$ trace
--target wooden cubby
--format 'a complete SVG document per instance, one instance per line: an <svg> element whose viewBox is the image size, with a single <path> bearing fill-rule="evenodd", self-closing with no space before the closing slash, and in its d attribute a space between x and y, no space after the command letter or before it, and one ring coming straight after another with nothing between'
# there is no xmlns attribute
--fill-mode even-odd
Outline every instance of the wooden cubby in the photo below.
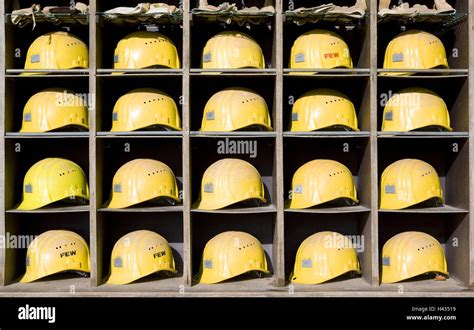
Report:
<svg viewBox="0 0 474 330"><path fill-rule="evenodd" d="M96 86L97 100L96 109L96 127L100 135L134 135L144 133L142 132L110 132L112 125L112 114L115 104L120 97L133 90L139 88L153 88L161 91L167 94L175 101L181 120L183 119L182 104L182 77L179 75L155 76L119 75L102 75L97 77ZM148 134L182 135L180 131L170 131L158 130L156 131L148 131Z"/></svg>
<svg viewBox="0 0 474 330"><path fill-rule="evenodd" d="M104 17L104 11L119 6L137 6L138 0L89 0L90 12L85 21L56 25L40 20L35 26L20 28L10 23L14 0L0 2L0 44L0 234L38 234L50 229L74 229L91 244L91 278L60 275L28 284L16 283L24 271L25 250L0 249L0 295L17 296L135 296L139 297L206 296L218 297L259 296L285 297L344 296L474 296L474 219L472 215L474 184L474 100L474 1L448 0L457 11L455 15L427 20L422 18L404 19L398 16L378 17L378 0L367 0L368 11L362 18L316 15L312 23L297 25L287 10L315 5L311 0L274 0L275 14L260 16L261 24L240 25L231 17L231 24L191 12L197 5L197 1L166 0L182 10L182 19L167 22L159 19L147 21L147 25L170 37L178 48L182 68L133 70L123 75L113 75L113 54L118 41L127 34L147 28L142 24L122 22L117 25ZM364 237L364 249L359 254L362 270L360 277L338 279L318 285L293 285L288 280L298 246L307 237L323 229ZM413 280L387 286L380 283L380 251L387 239L405 230L425 231L438 239L445 249L451 276L447 281ZM88 177L91 198L88 205L46 208L32 211L18 211L13 208L20 202L23 176L35 162L46 157L64 157L80 165ZM195 284L192 279L198 272L203 249L207 241L219 233L228 230L246 231L259 239L266 251L271 273L261 278L244 276L215 285ZM352 207L322 207L305 210L286 210L285 205L294 171L306 162L318 158L334 159L348 166L355 178L360 205ZM114 210L103 208L110 195L112 179L117 169L128 161L139 157L156 159L170 166L177 178L182 201L174 206L140 205L131 208ZM114 243L126 233L141 229L153 230L170 241L179 272L170 278L153 275L129 285L113 286L105 284L110 271L110 256ZM198 198L203 173L216 160L230 157L246 160L258 169L264 181L268 203L259 207L237 206L214 211L195 210L192 206ZM409 157L422 159L433 165L439 173L445 197L445 205L437 208L416 207L397 211L379 210L380 176L385 167L396 160ZM47 87L64 87L90 96L90 131L19 134L23 106L31 95ZM445 100L450 112L453 132L381 132L382 94L418 86L432 89ZM232 86L252 88L266 99L271 116L273 131L200 132L204 106L213 93ZM171 95L178 105L183 131L142 131L111 133L111 113L117 99L126 92L141 87L157 88ZM322 131L298 133L288 131L291 109L290 100L316 88L333 88L348 95L355 105L360 132ZM404 28L422 28L439 36L445 44L451 69L424 72L402 77L384 76L382 68L386 44ZM28 45L42 33L68 28L89 46L89 69L44 72L33 76L21 75ZM324 28L339 32L349 45L355 69L318 70L309 74L288 69L289 54L294 41L300 34L315 28ZM266 69L216 70L222 73L199 69L202 50L207 40L220 31L232 29L247 32L259 42L265 54ZM254 159L247 154L219 154L216 143L227 140L256 141L258 148ZM355 0L333 0L336 5L353 6ZM246 6L263 6L264 0L246 0ZM18 0L21 7L29 7L31 2ZM210 4L217 5L225 1L211 0ZM69 4L69 0L60 0L57 4ZM432 0L421 1L432 6ZM18 47L20 56L14 57Z"/></svg>
<svg viewBox="0 0 474 330"><path fill-rule="evenodd" d="M105 291L118 292L123 291L128 292L133 287L133 291L172 291L179 292L180 288L184 283L183 272L184 274L184 245L183 216L182 211L170 212L150 212L135 209L130 212L126 210L123 212L102 212L98 215L97 224L97 264L98 278L97 285ZM111 253L116 242L125 235L136 230L147 230L155 232L162 236L167 240L171 247L177 272L168 277L161 274L153 274L136 281L127 286L105 284L110 274Z"/></svg>
<svg viewBox="0 0 474 330"><path fill-rule="evenodd" d="M332 89L340 92L346 95L352 102L355 108L358 121L359 130L368 134L370 130L370 95L369 74L364 75L349 75L345 76L333 75L329 75L319 78L317 75L313 77L304 75L298 76L288 75L284 77L283 82L284 91L283 94L283 131L289 133L289 128L293 103L304 94L314 89ZM328 132L321 131L312 132L316 135L320 134L324 135ZM309 133L303 133L306 135Z"/></svg>
<svg viewBox="0 0 474 330"><path fill-rule="evenodd" d="M445 281L436 281L426 276L420 276L413 280L408 280L397 283L389 284L381 284L381 288L388 291L416 291L422 289L428 292L466 290L469 285L469 268L465 266L469 263L468 247L470 239L468 234L469 218L467 214L443 214L439 213L423 214L404 214L401 218L399 214L387 213L379 216L379 246L380 256L384 244L390 238L399 233L409 231L419 231L427 233L437 239L443 247L446 257L449 275L449 278Z"/></svg>
<svg viewBox="0 0 474 330"><path fill-rule="evenodd" d="M82 277L74 273L67 273L59 274L30 283L18 283L26 270L25 262L27 249L23 246L23 242L32 242L31 238L50 230L70 230L80 235L89 245L90 239L89 214L86 209L85 212L80 212L64 213L60 212L40 213L35 212L7 214L5 221L6 230L11 236L16 235L17 243L20 248L13 248L13 245L5 250L6 254L5 259L9 267L6 268L5 279L5 288L6 292L23 291L33 292L44 291L64 292L69 293L74 285L74 291L86 291L90 290L90 277Z"/></svg>
<svg viewBox="0 0 474 330"><path fill-rule="evenodd" d="M235 205L238 210L242 209L242 213L249 213L267 211L274 212L277 198L276 191L275 154L274 155L275 145L274 138L262 137L258 136L254 137L232 137L224 136L222 137L192 137L190 145L191 177L191 199L193 204L198 200L201 187L201 180L206 169L220 159L231 158L241 159L250 163L258 170L263 181L267 203L262 204L258 207L242 207ZM232 150L225 147L232 143L239 144L239 142L244 142L246 147L241 151L245 152L250 151L250 153L237 154L221 153L221 151ZM228 208L206 212L226 212ZM202 210L192 209L195 212L205 212Z"/></svg>
<svg viewBox="0 0 474 330"><path fill-rule="evenodd" d="M313 234L324 231L333 231L353 238L352 242L356 248L361 269L361 275L353 275L347 274L318 285L294 284L290 284L295 292L302 291L325 291L329 290L346 291L371 290L371 279L373 271L372 267L371 256L372 247L370 237L370 212L355 213L331 214L318 214L302 213L292 212L285 215L285 280L288 284L290 275L293 271L297 252L299 247L304 240Z"/></svg>
<svg viewBox="0 0 474 330"><path fill-rule="evenodd" d="M275 93L275 86L276 80L274 75L254 76L238 76L228 75L224 76L218 75L194 75L190 77L190 120L191 118L190 128L193 134L198 134L201 127L203 113L207 102L214 94L226 88L246 88L255 92L264 98L267 104L272 123L272 128L275 128L274 125L277 110L276 105L277 101ZM212 134L209 132L200 132L205 135ZM273 135L272 133L267 135Z"/></svg>
<svg viewBox="0 0 474 330"><path fill-rule="evenodd" d="M467 185L461 184L469 174L468 161L468 150L467 139L463 138L433 138L416 137L412 138L383 138L378 141L379 154L378 169L379 179L386 167L398 160L408 158L415 159L419 159L428 163L435 168L439 176L444 196L444 206L432 208L427 205L416 206L399 211L383 210L383 212L427 212L438 213L449 212L460 213L468 212L469 208L469 191ZM410 144L410 148L405 147L408 142Z"/></svg>
<svg viewBox="0 0 474 330"><path fill-rule="evenodd" d="M468 77L463 75L456 75L457 76L422 77L411 79L383 77L383 76L378 77L378 98L377 127L378 131L381 131L385 102L392 96L402 90L408 88L416 88L418 87L425 88L434 92L442 98L446 104L450 115L451 125L453 132L444 132L440 134L437 132L419 132L415 134L425 134L442 136L443 135L468 136L469 126L469 112L465 110L469 108L469 84ZM394 132L380 132L381 135L393 135Z"/></svg>

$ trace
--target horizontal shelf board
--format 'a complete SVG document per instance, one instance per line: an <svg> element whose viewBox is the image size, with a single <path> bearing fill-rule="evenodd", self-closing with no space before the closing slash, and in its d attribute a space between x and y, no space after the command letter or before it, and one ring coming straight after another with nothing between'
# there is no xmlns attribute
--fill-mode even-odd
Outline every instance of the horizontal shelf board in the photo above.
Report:
<svg viewBox="0 0 474 330"><path fill-rule="evenodd" d="M431 292L454 292L466 290L467 291L468 289L465 285L452 278L449 278L445 281L436 281L433 279L426 279L386 284L382 283L377 289L383 291L399 291L399 286L402 285L404 293L413 292L422 292L426 293Z"/></svg>
<svg viewBox="0 0 474 330"><path fill-rule="evenodd" d="M276 137L278 133L274 132L254 132L248 131L242 132L244 131L234 132L207 132L195 131L191 131L189 136L196 137L213 137L215 138L224 137Z"/></svg>
<svg viewBox="0 0 474 330"><path fill-rule="evenodd" d="M414 78L418 77L429 78L440 78L445 77L445 78L449 77L458 76L468 76L470 70L466 69L377 69L377 73L379 74L379 77L394 78ZM416 74L421 74L417 76L409 75L384 75L384 73L402 73L404 72Z"/></svg>
<svg viewBox="0 0 474 330"><path fill-rule="evenodd" d="M98 19L102 19L106 22L121 26L124 25L128 26L132 24L141 24L145 23L152 24L178 24L182 23L183 19L183 12L179 10L173 13L166 13L146 14L146 13L130 15L116 14L108 14L104 12L97 12L96 15Z"/></svg>
<svg viewBox="0 0 474 330"><path fill-rule="evenodd" d="M450 27L455 25L461 22L467 18L468 14L463 12L457 12L453 14L445 14L441 13L437 14L418 14L415 16L407 16L399 14L391 14L382 16L378 13L377 18L378 23L383 24L390 24L405 25L422 23L436 25L443 27Z"/></svg>
<svg viewBox="0 0 474 330"><path fill-rule="evenodd" d="M183 212L184 208L182 205L178 205L174 206L160 206L138 207L132 207L120 209L102 208L98 208L97 212L114 213L153 213L176 212Z"/></svg>
<svg viewBox="0 0 474 330"><path fill-rule="evenodd" d="M287 208L286 207L285 212L290 213L303 213L324 214L330 214L335 213L333 214L344 213L356 213L369 212L372 210L371 209L365 206L361 205L355 205L357 206L352 206L330 207L318 208L296 209L291 209Z"/></svg>
<svg viewBox="0 0 474 330"><path fill-rule="evenodd" d="M77 206L66 206L58 207L42 208L34 210L25 210L11 209L6 211L6 213L34 213L38 214L43 213L70 213L85 212L89 212L90 210L90 206L88 205L81 205Z"/></svg>
<svg viewBox="0 0 474 330"><path fill-rule="evenodd" d="M469 213L469 211L464 209L458 208L452 206L446 205L442 205L444 206L437 207L415 208L397 210L379 209L380 214L381 213L418 213L433 214L433 213L437 214L446 213L446 214L453 213Z"/></svg>
<svg viewBox="0 0 474 330"><path fill-rule="evenodd" d="M287 283L287 285L291 285L294 293L302 292L306 293L310 292L341 291L353 291L357 292L364 291L376 291L378 287L373 287L368 283L361 277L353 277L355 278L338 279L331 281L319 284L309 284Z"/></svg>
<svg viewBox="0 0 474 330"><path fill-rule="evenodd" d="M337 68L333 69L292 69L286 68L282 70L285 75L297 75L299 74L303 76L313 75L317 76L330 75L339 75L344 74L353 76L354 75L363 75L370 76L370 68L341 69Z"/></svg>
<svg viewBox="0 0 474 330"><path fill-rule="evenodd" d="M259 76L263 74L276 75L276 69L204 69L194 68L190 70L190 75L210 75L215 76L230 75L234 76L239 75L254 75Z"/></svg>
<svg viewBox="0 0 474 330"><path fill-rule="evenodd" d="M97 134L97 138L100 139L121 139L119 138L125 139L123 138L137 139L141 138L146 139L181 139L183 135L167 135L147 134L139 134L119 135L115 135Z"/></svg>
<svg viewBox="0 0 474 330"><path fill-rule="evenodd" d="M69 76L73 74L81 74L85 75L89 74L89 70L87 69L73 69L61 70L57 69L55 70L33 69L28 70L22 69L6 69L6 73L9 74L16 74L20 75L22 73L35 73L35 75L22 75L22 77L35 77L39 75L40 74L49 74L47 73L54 74L56 77L56 74L63 74L67 76ZM47 76L51 77L51 74Z"/></svg>
<svg viewBox="0 0 474 330"><path fill-rule="evenodd" d="M74 275L70 275L70 277L59 279L51 279L47 277L44 279L29 283L18 283L20 282L13 283L4 287L0 288L0 292L50 292L55 294L60 293L65 293L72 297L83 292L91 292L91 279L88 277L72 277ZM71 288L73 286L76 292L71 292Z"/></svg>
<svg viewBox="0 0 474 330"><path fill-rule="evenodd" d="M370 131L315 131L313 132L283 132L283 137L306 138L323 138L327 137L334 138L361 137L370 137Z"/></svg>
<svg viewBox="0 0 474 330"><path fill-rule="evenodd" d="M34 20L35 24L42 23L49 23L57 25L58 21L63 24L69 24L88 25L89 21L89 14L80 14L60 13L48 14L46 15L42 13L35 13ZM7 13L5 16L7 17L6 22L11 25L20 28L11 22L12 13ZM23 17L28 17L31 21L26 25L32 25L33 21L31 19L31 15L26 15Z"/></svg>
<svg viewBox="0 0 474 330"><path fill-rule="evenodd" d="M122 132L115 132L101 131L96 133L97 136L110 138L119 137L117 138L126 137L182 137L184 132L180 131L144 131Z"/></svg>
<svg viewBox="0 0 474 330"><path fill-rule="evenodd" d="M135 282L129 284L123 285L117 285L103 284L98 286L95 290L106 292L138 292L136 293L145 292L174 292L179 293L181 288L184 283L184 278L180 276L169 278L159 278L155 275L151 275Z"/></svg>
<svg viewBox="0 0 474 330"><path fill-rule="evenodd" d="M359 24L363 21L369 18L369 13L366 12L363 16L359 17L354 17L342 14L336 13L308 13L310 14L305 13L301 14L290 11L285 11L282 15L283 21L290 22L300 19L309 19L312 23L321 22L319 21L330 22L345 25L354 25Z"/></svg>
<svg viewBox="0 0 474 330"><path fill-rule="evenodd" d="M376 135L380 138L427 138L425 137L434 138L469 138L469 132L382 132L378 131Z"/></svg>
<svg viewBox="0 0 474 330"><path fill-rule="evenodd" d="M268 290L273 291L283 291L287 293L288 289L284 287L278 287L273 285L274 280L275 281L274 277L252 278L249 276L243 275L234 281L230 280L222 283L210 284L196 284L186 289L192 292L240 292L244 291L259 292L263 292Z"/></svg>
<svg viewBox="0 0 474 330"><path fill-rule="evenodd" d="M196 213L202 213L225 214L247 214L270 213L276 213L277 211L276 207L273 205L267 205L269 206L251 207L244 208L246 207L236 208L227 208L216 210L208 210L194 209L196 208L191 209L191 212Z"/></svg>
<svg viewBox="0 0 474 330"><path fill-rule="evenodd" d="M268 18L269 19L276 16L276 13L266 12L230 12L226 13L214 12L204 12L196 11L194 9L190 11L190 18L192 19L196 18L201 19L212 19L214 20L218 18L260 18L264 19ZM253 22L248 22L251 23Z"/></svg>
<svg viewBox="0 0 474 330"><path fill-rule="evenodd" d="M135 74L143 74L147 73L157 75L161 74L165 75L170 74L181 74L184 72L183 69L156 69L150 68L148 69L98 69L95 71L99 74L108 74L108 76L114 77L129 76Z"/></svg>
<svg viewBox="0 0 474 330"><path fill-rule="evenodd" d="M34 133L27 133L13 132L9 132L5 134L7 139L8 138L35 138L33 139L40 138L88 138L89 136L89 132L56 132Z"/></svg>

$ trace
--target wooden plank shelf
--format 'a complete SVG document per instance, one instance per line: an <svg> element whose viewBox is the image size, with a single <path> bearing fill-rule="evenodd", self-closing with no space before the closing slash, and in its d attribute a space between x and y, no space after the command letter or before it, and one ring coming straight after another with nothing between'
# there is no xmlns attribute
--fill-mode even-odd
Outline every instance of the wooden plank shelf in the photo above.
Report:
<svg viewBox="0 0 474 330"><path fill-rule="evenodd" d="M148 21L175 43L180 59L179 69L151 68L131 70L113 70L114 49L123 37L144 27L139 16L130 21L122 17L118 25L105 19L103 13L115 6L108 0L89 0L90 13L80 25L64 22L57 26L39 21L34 30L18 28L9 22L16 1L7 0L0 4L0 88L0 235L37 235L47 230L62 229L77 231L89 243L91 256L91 277L57 276L27 284L18 283L25 270L26 249L0 249L0 297L245 297L474 297L474 197L474 62L474 1L451 0L458 14L447 17L378 17L378 0L366 0L368 11L360 20L341 16L317 15L304 25L292 24L297 17L289 13L287 1L273 0L275 14L259 18L263 24L226 24L211 14L192 14L197 1L168 0L169 4L179 7L183 16ZM361 276L340 278L318 285L289 284L297 249L305 238L317 232L330 230L364 239L358 255L362 271ZM14 210L21 197L24 174L34 163L46 157L65 157L79 164L88 178L90 197L89 205L61 205L29 211ZM450 277L445 281L419 279L392 284L381 284L381 250L386 241L395 234L411 230L424 231L438 239L445 250ZM246 231L261 240L271 272L260 279L251 274L214 285L198 284L193 280L198 273L205 243L217 234L229 230ZM170 278L154 275L128 285L118 286L105 284L109 275L111 251L115 242L129 232L142 229L158 232L170 242L179 272ZM152 158L166 163L174 172L183 202L173 206L145 204L123 209L103 208L109 198L113 176L121 165L135 158ZM199 198L202 175L211 164L223 158L238 158L250 162L261 174L268 203L257 207L236 206L212 211L194 209L194 204ZM295 170L312 159L333 159L345 164L353 175L360 204L346 207L328 205L300 210L286 209ZM381 173L390 163L403 158L419 158L432 164L439 174L445 200L442 207L417 207L401 210L379 210ZM90 131L72 132L20 133L24 105L33 94L50 87L65 87L88 97ZM200 130L204 107L214 93L229 87L249 88L262 95L268 106L273 131L204 132ZM444 99L450 115L452 132L417 131L407 132L381 132L384 106L388 97L404 88L421 87L431 89ZM182 126L181 131L151 131L111 132L113 107L119 97L134 88L157 88L170 95L176 103ZM308 91L319 88L336 89L348 96L354 105L360 131L332 131L290 132L292 107L296 99ZM411 70L383 70L385 50L391 39L399 33L403 25L424 29L437 35L445 44L449 69ZM67 28L89 46L89 68L65 70L24 70L25 55L32 41L43 33ZM291 47L298 36L312 29L330 29L340 34L349 45L354 68L306 70L289 69ZM260 44L266 61L264 69L201 69L202 53L208 38L229 28L248 33ZM227 140L255 143L255 152L225 154L218 150L218 142ZM120 0L120 6L136 6L135 0ZM408 76L386 75L394 72L411 72ZM455 249L450 242L455 238L460 242Z"/></svg>

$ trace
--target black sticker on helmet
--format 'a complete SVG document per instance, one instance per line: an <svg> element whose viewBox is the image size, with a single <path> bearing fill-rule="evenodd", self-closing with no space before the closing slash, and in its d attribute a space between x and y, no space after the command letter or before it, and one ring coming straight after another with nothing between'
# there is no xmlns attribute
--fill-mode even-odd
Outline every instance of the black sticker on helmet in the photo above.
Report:
<svg viewBox="0 0 474 330"><path fill-rule="evenodd" d="M389 111L390 112L386 112L385 115L384 119L388 121L392 121L393 119L393 112Z"/></svg>
<svg viewBox="0 0 474 330"><path fill-rule="evenodd" d="M293 192L296 193L297 193L301 194L303 191L303 186L301 185L295 185Z"/></svg>
<svg viewBox="0 0 474 330"><path fill-rule="evenodd" d="M385 193L388 194L394 194L396 193L396 189L395 185L386 185L385 188Z"/></svg>
<svg viewBox="0 0 474 330"><path fill-rule="evenodd" d="M213 265L212 264L212 260L204 260L204 268L212 269Z"/></svg>
<svg viewBox="0 0 474 330"><path fill-rule="evenodd" d="M26 186L25 184L25 193L33 193L33 188L31 184L27 184Z"/></svg>
<svg viewBox="0 0 474 330"><path fill-rule="evenodd" d="M114 63L118 63L119 61L119 55L114 55Z"/></svg>
<svg viewBox="0 0 474 330"><path fill-rule="evenodd" d="M112 116L112 120L114 121L118 121L118 113L117 112L113 112Z"/></svg>
<svg viewBox="0 0 474 330"><path fill-rule="evenodd" d="M383 257L382 260L382 264L385 266L390 266L390 257Z"/></svg>
<svg viewBox="0 0 474 330"><path fill-rule="evenodd" d="M292 121L298 121L298 113L294 112L296 113L292 113Z"/></svg>
<svg viewBox="0 0 474 330"><path fill-rule="evenodd" d="M24 116L24 122L31 122L32 120L32 114L30 113L25 113Z"/></svg>

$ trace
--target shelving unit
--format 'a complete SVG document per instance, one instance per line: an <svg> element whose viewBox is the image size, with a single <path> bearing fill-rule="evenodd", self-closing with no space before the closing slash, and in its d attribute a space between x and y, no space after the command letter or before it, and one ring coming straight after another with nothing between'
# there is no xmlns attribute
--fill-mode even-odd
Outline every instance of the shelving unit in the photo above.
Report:
<svg viewBox="0 0 474 330"><path fill-rule="evenodd" d="M323 296L474 296L474 146L474 8L474 0L448 0L458 10L456 15L431 19L424 17L405 19L377 16L378 0L367 0L368 13L360 19L321 15L311 23L300 26L294 23L289 0L274 0L275 14L261 16L262 24L238 25L231 14L232 24L221 23L212 15L190 13L197 1L165 1L180 8L180 14L145 22L171 38L177 47L181 62L180 69L155 69L131 70L121 75L112 74L114 49L119 40L140 27L133 20L116 24L104 18L104 11L119 6L136 6L137 0L89 0L90 12L85 20L65 20L59 26L39 19L34 30L16 27L10 22L13 0L6 0L0 3L0 85L0 234L35 235L50 229L69 229L81 234L91 246L91 273L89 278L61 275L28 284L17 283L23 273L26 249L0 249L0 296L161 296L210 296L214 297L241 296L304 297ZM323 230L337 231L346 235L362 235L364 241L358 254L362 271L362 276L339 279L318 285L298 285L289 283L297 248L306 237ZM79 164L87 175L91 198L88 205L69 207L60 206L32 211L20 211L13 208L21 199L22 182L27 169L44 157L65 157ZM393 284L381 284L380 255L383 244L396 233L409 230L423 230L439 240L446 252L450 278L443 282L424 279ZM193 279L199 271L202 252L207 240L226 230L246 231L259 239L265 249L270 273L260 278L249 275L214 285L196 284ZM348 207L320 207L303 210L285 209L293 174L300 165L317 158L334 159L348 166L355 179L360 205ZM246 160L258 169L264 181L267 204L252 208L238 207L213 211L196 210L193 206L199 195L202 175L208 166L220 159L229 157ZM125 209L106 209L105 205L110 196L113 175L120 166L135 158L151 158L167 163L176 175L182 202L174 206L141 205ZM140 229L154 230L167 239L172 247L178 273L169 278L154 275L129 285L119 286L107 285L112 247L125 233ZM397 211L379 209L379 178L386 166L400 158L420 158L433 165L439 173L446 203L441 207L413 208ZM89 132L20 133L23 106L32 94L49 87L64 87L91 97ZM407 87L425 87L433 90L445 100L450 113L453 132L421 132L399 133L381 131L383 99ZM243 132L217 133L200 131L204 105L213 94L227 87L246 87L266 98L274 130L265 132ZM182 131L159 131L111 132L113 107L119 97L130 90L143 87L155 88L168 93L176 102L182 122ZM355 105L360 131L354 132L317 131L305 133L289 132L292 102L308 91L317 88L332 88L345 93ZM413 76L385 76L382 68L386 44L404 28L421 28L436 34L445 42L451 69L422 71ZM89 69L60 71L30 76L21 75L27 49L32 40L44 32L68 29L89 45ZM289 54L294 40L302 33L316 28L337 31L349 45L355 69L316 70L288 70ZM208 38L223 30L239 30L252 36L261 44L266 60L266 69L218 70L200 70L200 54ZM256 143L256 153L220 154L216 148L220 141L251 141ZM310 0L293 0L291 5L310 7ZM336 5L353 5L353 0L333 0ZM264 1L248 0L245 4L262 6ZM32 4L26 0L19 0L23 8ZM221 1L210 1L214 6Z"/></svg>

